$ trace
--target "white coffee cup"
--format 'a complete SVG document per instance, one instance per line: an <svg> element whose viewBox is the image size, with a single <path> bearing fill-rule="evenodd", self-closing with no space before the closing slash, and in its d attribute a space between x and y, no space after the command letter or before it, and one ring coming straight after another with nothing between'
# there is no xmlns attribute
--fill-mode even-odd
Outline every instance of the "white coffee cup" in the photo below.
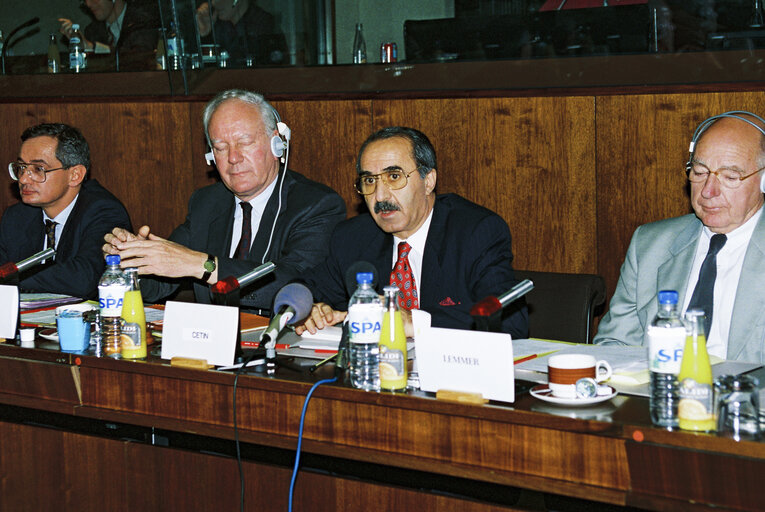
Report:
<svg viewBox="0 0 765 512"><path fill-rule="evenodd" d="M576 398L576 382L582 378L592 378L599 382L607 381L612 376L612 370L608 362L604 360L596 360L594 356L583 354L561 354L550 356L548 360L548 386L554 396L561 398Z"/></svg>

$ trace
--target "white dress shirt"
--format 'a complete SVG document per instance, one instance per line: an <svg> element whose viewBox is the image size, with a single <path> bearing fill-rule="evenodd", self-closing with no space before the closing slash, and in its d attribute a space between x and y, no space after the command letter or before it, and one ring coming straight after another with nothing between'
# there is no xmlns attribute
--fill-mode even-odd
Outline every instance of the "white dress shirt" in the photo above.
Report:
<svg viewBox="0 0 765 512"><path fill-rule="evenodd" d="M727 355L728 337L736 294L746 252L755 227L762 212L761 207L747 222L727 234L727 240L725 244L717 255L717 272L713 295L713 307L712 322L707 342L707 349L709 354L725 359ZM713 233L705 225L699 240L689 278L684 299L683 312L687 309L697 282L701 266L707 254Z"/></svg>

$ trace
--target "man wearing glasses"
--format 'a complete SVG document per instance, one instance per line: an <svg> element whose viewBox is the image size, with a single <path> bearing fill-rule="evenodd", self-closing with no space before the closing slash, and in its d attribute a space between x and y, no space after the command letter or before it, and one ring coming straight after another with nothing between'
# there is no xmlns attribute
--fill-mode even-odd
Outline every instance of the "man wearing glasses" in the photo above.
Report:
<svg viewBox="0 0 765 512"><path fill-rule="evenodd" d="M665 289L678 291L680 311L697 308L705 310L708 352L723 359L765 362L763 348L765 340L765 253L765 222L762 215L765 156L765 120L747 112L733 111L709 118L700 124L693 137L687 169L693 214L640 226L633 236L608 313L600 324L595 343L643 344L645 330L658 311L657 292Z"/></svg>
<svg viewBox="0 0 765 512"><path fill-rule="evenodd" d="M374 133L361 146L357 162L356 190L364 197L369 212L340 223L333 234L326 261L311 272L306 280L318 301L305 325L297 328L298 334L307 329L312 332L345 319L349 297L345 283L345 271L358 261L367 261L376 267L378 278L378 293L387 284L399 286L399 305L404 312L418 308L431 313L433 326L468 329L472 327L471 306L488 295L496 296L510 289L516 282L511 264L512 258L510 231L506 223L496 214L454 194L436 195L437 168L435 152L428 138L416 129L391 126ZM527 338L527 314L525 306L515 304L506 309L502 324L502 329L517 338Z"/></svg>
<svg viewBox="0 0 765 512"><path fill-rule="evenodd" d="M105 266L101 250L103 236L115 225L131 228L128 213L119 200L93 179L86 179L90 168L90 156L88 143L77 129L63 124L42 124L25 129L21 137L22 143L17 161L8 165L10 177L18 182L21 202L10 207L5 211L0 222L0 263L17 262L49 247L56 248L56 256L44 264L24 273L20 282L21 290L60 293L86 298L96 297L98 282Z"/></svg>

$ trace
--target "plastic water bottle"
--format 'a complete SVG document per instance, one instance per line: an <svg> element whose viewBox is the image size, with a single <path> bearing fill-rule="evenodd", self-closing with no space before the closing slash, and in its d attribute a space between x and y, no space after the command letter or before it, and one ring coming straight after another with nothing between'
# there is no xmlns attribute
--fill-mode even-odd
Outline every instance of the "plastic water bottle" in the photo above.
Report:
<svg viewBox="0 0 765 512"><path fill-rule="evenodd" d="M69 69L74 72L78 73L86 68L86 59L83 38L79 28L79 24L73 24L72 27L73 32L69 40Z"/></svg>
<svg viewBox="0 0 765 512"><path fill-rule="evenodd" d="M120 267L120 255L107 255L106 260L107 267L99 282L99 298L101 314L102 354L109 357L121 358L121 318L124 296L128 286L126 278Z"/></svg>
<svg viewBox="0 0 765 512"><path fill-rule="evenodd" d="M358 287L350 299L348 313L349 337L349 364L351 384L357 388L376 391L380 389L379 368L379 344L383 312L382 301L371 285L373 275L369 273L360 272L356 276Z"/></svg>
<svg viewBox="0 0 765 512"><path fill-rule="evenodd" d="M680 370L686 336L686 330L678 311L678 295L676 291L665 290L658 293L659 309L657 316L648 327L646 333L648 349L648 360L650 375L650 413L653 424L664 427L678 427L678 404L679 400L678 391L679 386L677 376Z"/></svg>

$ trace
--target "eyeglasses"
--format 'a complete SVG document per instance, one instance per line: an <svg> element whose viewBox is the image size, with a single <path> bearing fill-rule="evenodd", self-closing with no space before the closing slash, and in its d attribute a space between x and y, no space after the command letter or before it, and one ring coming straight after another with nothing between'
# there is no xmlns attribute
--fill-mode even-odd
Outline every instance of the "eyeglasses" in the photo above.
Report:
<svg viewBox="0 0 765 512"><path fill-rule="evenodd" d="M765 169L765 166L749 174L745 175L741 172L730 168L724 168L716 171L712 171L700 164L693 164L687 174L687 179L692 183L701 183L706 182L710 174L715 175L722 186L729 189L734 189L739 188L744 180L756 174Z"/></svg>
<svg viewBox="0 0 765 512"><path fill-rule="evenodd" d="M71 168L68 166L64 166L52 169L46 169L43 165L35 164L30 164L19 162L11 162L8 166L8 170L11 177L14 181L19 181L26 171L34 182L42 183L46 181L47 177L47 173L59 170Z"/></svg>
<svg viewBox="0 0 765 512"><path fill-rule="evenodd" d="M396 190L404 188L408 182L408 178L415 170L405 173L401 170L389 170L376 175L369 174L361 175L356 178L354 185L357 192L363 195L369 195L375 192L378 180L381 180L390 190Z"/></svg>

